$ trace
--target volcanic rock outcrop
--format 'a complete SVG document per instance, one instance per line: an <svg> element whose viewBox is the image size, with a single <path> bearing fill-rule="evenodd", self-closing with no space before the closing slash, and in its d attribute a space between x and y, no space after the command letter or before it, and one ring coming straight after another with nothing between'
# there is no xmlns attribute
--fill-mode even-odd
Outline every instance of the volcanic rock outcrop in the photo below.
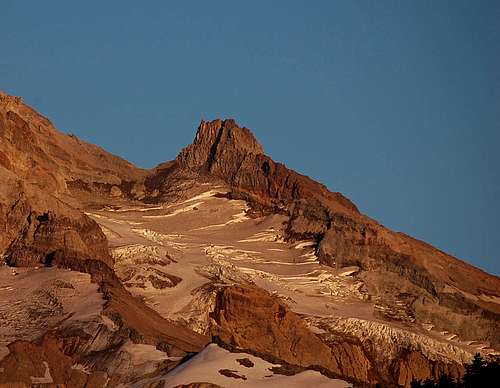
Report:
<svg viewBox="0 0 500 388"><path fill-rule="evenodd" d="M99 361L98 365L110 364L116 350L128 341L160 348L178 360L169 364L171 369L187 354L200 351L208 341L208 338L167 321L124 289L113 270L114 261L109 252L108 242L99 225L85 214L83 208L89 199L92 204L119 200L115 193L120 186L132 187L127 182L139 182L144 172L129 163L79 139L58 132L49 121L24 104L21 99L0 93L0 254L6 265L18 267L47 267L55 266L72 270L76 273L88 273L106 301L102 315L115 325L113 333L106 329L106 324L76 320L68 328L53 320L60 315L63 322L76 313L72 312L65 317L61 302L45 289L39 290L41 296L49 295L47 310L38 317L45 333L36 340L16 341L9 345L9 354L0 360L0 384L64 384L68 386L96 387L107 385L110 379L120 379L120 367L115 377L109 372L98 372L99 366L92 372L75 370L74 365L85 358L87 363ZM30 325L29 321L17 321L9 315L17 312L19 301L0 314L2 331L12 326L17 328L15 332ZM14 289L0 284L3 294ZM105 362L99 354L105 354ZM34 313L30 310L22 315ZM69 282L68 289L74 288Z"/></svg>
<svg viewBox="0 0 500 388"><path fill-rule="evenodd" d="M219 337L223 342L245 349L251 349L259 354L268 355L293 365L327 371L337 376L346 377L358 382L369 383L375 383L373 366L360 345L343 340L339 343L327 345L308 329L302 320L285 305L277 300L261 289L244 286L225 287L217 296L216 305L212 316L216 323L213 329L213 334Z"/></svg>
<svg viewBox="0 0 500 388"><path fill-rule="evenodd" d="M242 350L294 370L315 369L328 376L344 378L361 385L409 386L413 379L437 378L444 373L459 377L472 348L500 350L500 278L488 274L411 237L390 230L361 213L349 199L269 158L249 129L238 126L234 120L201 121L193 143L181 151L177 158L147 171L78 138L58 132L49 121L15 97L0 93L0 254L7 266L32 268L18 278L14 269L12 282L0 292L11 292L16 282L26 289L30 279L45 279L41 288L28 295L33 301L26 310L6 293L6 310L0 309L0 320L14 332L23 333L33 327L10 318L10 314L30 315L44 304L35 338L18 338L7 345L8 355L0 353L0 372L0 383L48 382L70 386L113 386L154 376L163 378L186 357L202 350L209 341L206 332L217 337L222 344ZM84 289L81 274L89 274L103 305L76 311L64 304ZM164 297L176 306L172 314L157 301ZM179 230L171 225L179 219L184 223ZM143 362L144 353L158 358ZM186 387L206 383L188 381ZM62 290L55 291L54 284L63 284ZM211 241L220 237L219 246ZM14 371L16 362L23 364Z"/></svg>
<svg viewBox="0 0 500 388"><path fill-rule="evenodd" d="M500 279L488 274L409 236L391 231L358 211L355 205L339 193L331 193L324 186L273 161L263 153L262 148L247 128L239 128L233 120L201 122L193 144L181 151L175 162L177 169L193 171L223 180L231 187L230 197L246 199L259 214L282 212L288 215L287 239L314 238L317 242L317 252L320 262L335 267L359 266L362 270L360 276L373 296L394 304L400 299L409 306L409 320L417 316L443 330L449 330L464 337L485 340L496 346L500 345L499 327L500 321L500 305L488 302L488 298L499 295Z"/></svg>
<svg viewBox="0 0 500 388"><path fill-rule="evenodd" d="M120 182L128 173L136 177L138 169L126 162L105 152L99 148L80 141L76 137L65 135L55 130L49 120L39 114L23 103L21 99L0 93L0 175L2 182L0 189L0 229L2 233L0 240L0 251L10 265L35 266L42 264L50 264L51 258L56 252L61 251L66 255L86 259L91 258L101 260L112 267L112 259L108 251L106 238L97 224L78 209L81 201L69 192L68 185L75 180L89 183L96 180L108 184Z"/></svg>
<svg viewBox="0 0 500 388"><path fill-rule="evenodd" d="M296 201L307 199L316 205L322 206L314 200L324 198L330 201L340 209L345 209L357 213L357 209L353 203L339 193L332 193L324 186L287 168L283 164L274 162L271 158L265 155L262 148L248 128L238 126L234 120L227 120L215 120L211 122L201 122L194 141L177 156L176 162L181 169L193 170L202 174L207 173L212 176L220 178L231 185L234 194L268 207L278 209L288 206Z"/></svg>
<svg viewBox="0 0 500 388"><path fill-rule="evenodd" d="M136 167L123 159L113 155L94 145L85 142L73 135L64 134L56 130L51 122L23 102L21 98L10 96L0 92L0 165L14 173L25 182L30 183L44 191L63 199L73 205L79 203L74 193L69 192L73 189L82 196L87 192L92 191L99 196L111 195L111 187L127 186L127 182L138 181L147 172Z"/></svg>
<svg viewBox="0 0 500 388"><path fill-rule="evenodd" d="M0 189L0 229L2 233L0 240L0 251L9 265L28 266L50 265L55 252L61 252L65 255L85 260L91 258L101 260L111 266L114 265L108 251L107 241L99 226L82 212L73 208L61 200L32 184L24 182L11 172L0 166L0 176L2 180L2 185Z"/></svg>

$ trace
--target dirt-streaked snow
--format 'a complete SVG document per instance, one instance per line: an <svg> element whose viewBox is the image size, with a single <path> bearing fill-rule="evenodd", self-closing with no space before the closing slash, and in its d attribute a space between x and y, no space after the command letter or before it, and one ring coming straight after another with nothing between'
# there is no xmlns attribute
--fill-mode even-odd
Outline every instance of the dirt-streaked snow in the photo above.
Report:
<svg viewBox="0 0 500 388"><path fill-rule="evenodd" d="M127 273L127 268L138 268L136 261L146 257L176 257L167 267L157 269L181 278L181 282L174 287L157 290L151 287L129 289L135 294L143 298L149 306L165 317L179 322L199 332L206 333L209 314L215 299L214 288L204 287L208 284L216 285L251 282L288 301L292 310L304 316L329 320L333 323L340 319L350 318L366 322L377 322L376 329L373 334L377 339L379 324L394 329L400 328L397 322L385 322L376 315L381 311L386 313L387 307L370 302L362 281L358 276L359 267L337 269L321 264L315 254L315 240L288 242L283 239L286 216L274 215L255 219L247 216L248 204L240 200L231 200L215 195L226 191L222 188L213 187L202 193L198 192L180 202L149 208L145 218L144 208L127 208L127 212L101 210L90 215L106 229L117 259L116 268L118 273ZM444 336L416 325L415 334L425 334L431 342L436 341L436 349L447 349L445 353L454 359L461 350L477 349L484 344L466 345L450 333ZM150 276L147 270L137 276Z"/></svg>

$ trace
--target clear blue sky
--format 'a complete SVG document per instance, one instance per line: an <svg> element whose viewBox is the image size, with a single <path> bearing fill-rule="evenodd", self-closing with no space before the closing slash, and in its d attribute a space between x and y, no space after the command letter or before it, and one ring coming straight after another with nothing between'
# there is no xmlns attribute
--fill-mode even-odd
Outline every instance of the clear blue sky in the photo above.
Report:
<svg viewBox="0 0 500 388"><path fill-rule="evenodd" d="M270 156L348 196L365 212L391 228L411 234L491 272L500 274L500 1L186 1L178 2L156 1L2 1L0 19L0 89L21 96L54 121L57 127L101 146L145 168L175 157L178 151L192 140L197 123L203 118L232 117L253 130Z"/></svg>

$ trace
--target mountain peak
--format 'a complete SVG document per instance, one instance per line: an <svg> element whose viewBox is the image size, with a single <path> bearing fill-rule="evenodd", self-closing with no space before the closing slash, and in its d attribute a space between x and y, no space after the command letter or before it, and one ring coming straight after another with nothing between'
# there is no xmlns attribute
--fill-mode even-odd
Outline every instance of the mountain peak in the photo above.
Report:
<svg viewBox="0 0 500 388"><path fill-rule="evenodd" d="M494 357L499 352L500 278L485 273L422 242L390 230L360 212L350 200L264 154L253 133L231 119L200 122L193 142L176 159L151 170L142 170L96 146L57 131L50 122L19 99L0 92L0 257L10 266L68 268L72 271L25 270L20 277L15 270L0 266L0 282L13 292L0 292L0 304L7 307L0 321L7 329L0 333L0 380L0 385L19 381L28 387L41 373L42 359L55 385L68 385L75 381L96 387L97 377L123 383L173 385L170 372L187 354L202 350L211 337L228 350L247 350L293 371L314 368L331 377L342 377L361 386L410 386L412 380L436 378L445 373L459 380L474 351ZM123 357L140 358L142 367L116 366ZM215 380L234 385L219 367L213 367ZM88 372L73 367L82 359L89 360ZM388 350L373 355L373 344ZM226 368L229 358L214 359ZM98 353L93 339L100 337ZM95 301L89 311L86 300ZM197 385L191 378L182 382ZM66 348L77 340L80 345ZM154 355L144 359L145 351ZM64 326L58 323L67 315Z"/></svg>
<svg viewBox="0 0 500 388"><path fill-rule="evenodd" d="M256 205L272 208L300 200L310 200L317 197L328 198L337 209L358 214L358 210L354 204L339 193L332 193L323 185L314 181L307 177L287 168L284 164L273 161L269 156L265 155L262 147L248 128L239 126L233 119L222 120L218 119L209 122L201 121L193 143L181 151L176 160L177 164L181 169L190 170L196 173L202 173L224 180L231 188L233 197L242 197Z"/></svg>
<svg viewBox="0 0 500 388"><path fill-rule="evenodd" d="M247 128L239 126L234 119L217 119L212 121L201 121L198 127L196 135L193 143L181 151L176 160L183 166L192 169L205 169L210 171L214 165L224 161L241 159L250 154L258 155L264 153L262 147L258 142L252 132Z"/></svg>

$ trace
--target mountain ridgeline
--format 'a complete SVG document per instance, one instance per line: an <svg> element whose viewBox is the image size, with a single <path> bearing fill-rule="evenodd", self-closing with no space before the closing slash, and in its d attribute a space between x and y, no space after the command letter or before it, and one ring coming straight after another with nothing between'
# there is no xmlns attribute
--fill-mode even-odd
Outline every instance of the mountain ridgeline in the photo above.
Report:
<svg viewBox="0 0 500 388"><path fill-rule="evenodd" d="M68 364L99 355L99 360L111 360L116 348L130 342L152 346L179 360L164 370L170 370L184 357L200 351L215 337L229 349L243 349L271 361L282 362L302 370L313 369L333 378L342 378L362 386L383 383L389 386L408 386L413 379L437 378L444 373L460 378L465 373L459 349L481 342L494 353L500 349L500 279L405 234L392 231L364 214L347 198L271 159L250 131L230 119L200 123L193 142L181 151L176 158L149 170L142 169L76 137L58 132L49 121L18 98L0 92L0 253L8 266L21 268L58 267L90 275L105 300L103 314L120 329L100 339L99 350L88 335L77 339L74 330L53 329L41 334L36 345L39 352L47 351L44 346L56 347ZM217 281L211 276L206 308L210 310L202 329L192 328L186 319L173 320L134 293L139 284L129 281L137 271L135 265L122 270L117 260L126 260L116 252L124 246L126 229L115 229L99 210L126 215L129 208L144 212L176 206L203 195L202 186L214 191L221 187L226 190L213 196L227 205L245 203L245 222L260 224L279 219L282 230L278 240L287 246L311 240L315 264L335 274L349 272L361 304L369 308L373 318L355 317L373 328L370 339L339 321L325 323L315 332L309 328L324 318L293 311L294 303L278 298L258 280L222 282L224 271L219 268ZM154 245L144 250L157 256L141 256L141 266L147 259L156 264L167 259L173 268L182 261L171 252L156 254L174 234L159 235L135 225L132 231L144 233L141 241L137 236L130 247L143 247L144 236L154 240ZM423 335L441 341L453 356L443 358L425 351L410 340L400 341L397 332ZM187 282L182 276L162 273L155 272L147 278L154 285L174 288ZM0 357L0 364L10 365L31 342L25 341L24 346L10 347L10 356ZM18 375L0 374L0 382L29 381L30 369ZM126 382L130 375L113 376L110 366L106 371L112 384ZM388 340L388 354L380 355L375 336ZM181 209L177 212L147 216L151 219L165 220L187 211ZM52 372L54 381L68 385L72 376ZM131 220L119 218L113 225L123 225ZM333 314L334 319L350 319L349 315ZM174 242L179 252L187 243ZM239 222L234 216L226 225L232 226ZM83 378L102 381L92 373ZM432 334L425 334L424 325L432 327ZM98 361L86 363L94 371ZM211 230L211 225L191 230ZM204 251L210 253L213 246L210 242ZM203 201L189 209L196 211ZM462 343L450 343L456 336Z"/></svg>

